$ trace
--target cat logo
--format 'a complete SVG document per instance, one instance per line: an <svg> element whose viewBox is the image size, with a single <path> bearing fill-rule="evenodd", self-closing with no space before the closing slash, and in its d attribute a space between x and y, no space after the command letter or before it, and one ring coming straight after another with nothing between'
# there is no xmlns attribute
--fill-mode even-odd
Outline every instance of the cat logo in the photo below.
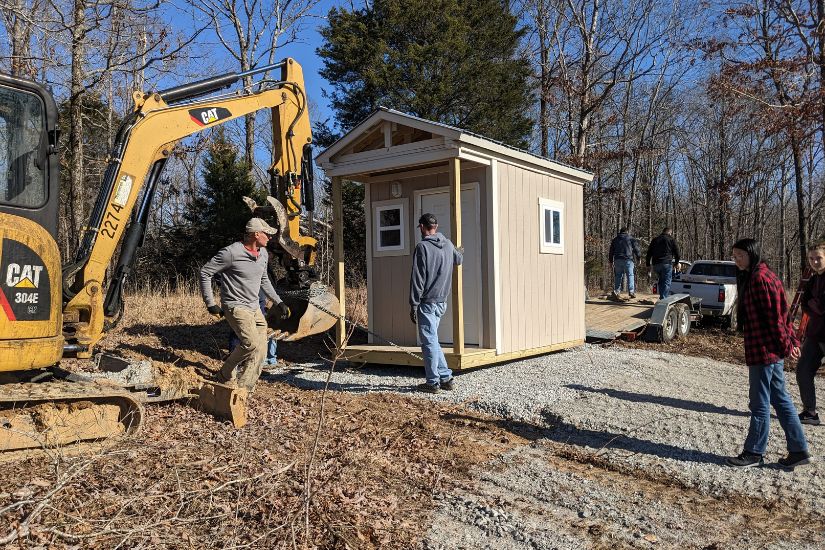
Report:
<svg viewBox="0 0 825 550"><path fill-rule="evenodd" d="M21 265L14 263L9 263L6 274L6 286L13 288L39 288L40 276L43 269L42 265Z"/></svg>
<svg viewBox="0 0 825 550"><path fill-rule="evenodd" d="M220 107L193 109L188 111L193 122L202 127L206 126L224 119L231 117L231 113L228 109Z"/></svg>

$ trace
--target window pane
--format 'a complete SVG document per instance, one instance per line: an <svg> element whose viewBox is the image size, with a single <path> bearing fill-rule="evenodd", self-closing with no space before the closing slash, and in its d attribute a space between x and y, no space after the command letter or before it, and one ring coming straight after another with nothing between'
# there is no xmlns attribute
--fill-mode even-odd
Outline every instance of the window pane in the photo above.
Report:
<svg viewBox="0 0 825 550"><path fill-rule="evenodd" d="M552 218L552 211L548 209L544 209L544 244L551 244L552 242L553 231Z"/></svg>
<svg viewBox="0 0 825 550"><path fill-rule="evenodd" d="M552 211L553 225L553 238L552 242L555 244L561 244L560 211Z"/></svg>
<svg viewBox="0 0 825 550"><path fill-rule="evenodd" d="M28 207L39 207L46 201L46 177L45 170L46 144L42 140L45 128L45 122L42 103L36 95L26 92L0 87L0 175L0 202Z"/></svg>
<svg viewBox="0 0 825 550"><path fill-rule="evenodd" d="M400 208L397 209L392 209L384 210L380 212L380 227L401 226L401 212Z"/></svg>
<svg viewBox="0 0 825 550"><path fill-rule="evenodd" d="M396 229L394 230L384 230L380 231L380 247L396 247L401 245L401 229Z"/></svg>

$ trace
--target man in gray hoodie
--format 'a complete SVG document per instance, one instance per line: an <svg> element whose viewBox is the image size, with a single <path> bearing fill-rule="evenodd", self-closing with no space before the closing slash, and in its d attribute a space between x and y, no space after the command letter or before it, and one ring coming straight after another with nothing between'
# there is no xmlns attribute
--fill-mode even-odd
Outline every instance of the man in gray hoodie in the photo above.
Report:
<svg viewBox="0 0 825 550"><path fill-rule="evenodd" d="M439 323L447 308L446 301L451 292L453 266L462 264L463 258L462 253L454 247L453 243L437 230L439 226L434 215L428 213L421 216L418 227L423 239L417 244L413 255L410 288L410 318L417 326L425 363L426 382L418 386L419 390L431 393L453 389L453 379L452 372L448 367L438 337Z"/></svg>
<svg viewBox="0 0 825 550"><path fill-rule="evenodd" d="M267 346L267 324L259 303L260 290L275 304L283 318L290 316L289 309L274 290L267 273L268 255L266 246L271 236L277 231L260 218L252 218L246 225L243 241L239 241L223 248L201 269L200 282L202 295L209 312L217 317L224 316L240 341L225 361L220 371L221 381L235 383L251 392L260 376ZM212 288L213 277L220 272L221 276L220 294L222 307L216 305Z"/></svg>

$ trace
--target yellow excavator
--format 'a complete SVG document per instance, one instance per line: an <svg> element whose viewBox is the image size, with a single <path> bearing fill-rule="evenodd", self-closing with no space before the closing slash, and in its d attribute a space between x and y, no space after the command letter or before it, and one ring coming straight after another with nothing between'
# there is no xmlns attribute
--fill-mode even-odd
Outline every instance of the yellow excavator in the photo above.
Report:
<svg viewBox="0 0 825 550"><path fill-rule="evenodd" d="M294 311L289 319L269 321L278 338L292 340L323 332L334 324L338 300L319 283L315 271L316 239L302 232L301 219L314 209L311 134L302 69L292 58L273 65L209 78L157 92L134 94L135 109L120 125L99 193L73 259L62 266L56 241L60 193L57 109L53 97L42 85L0 74L0 451L70 443L137 431L141 423L143 403L157 400L192 398L204 409L242 424L244 394L239 390L206 380L162 388L149 374L137 383L113 376L86 376L61 370L58 363L65 357L90 358L103 335L123 316L123 288L142 240L163 169L179 139L266 108L272 111L273 163L270 167L270 195L265 206L246 202L255 214L269 217L278 234L271 244L273 260L280 262L287 274L276 286ZM262 73L279 74L279 78L264 78L233 91L226 88ZM116 363L107 370L114 372L125 368ZM109 266L118 251L118 263Z"/></svg>

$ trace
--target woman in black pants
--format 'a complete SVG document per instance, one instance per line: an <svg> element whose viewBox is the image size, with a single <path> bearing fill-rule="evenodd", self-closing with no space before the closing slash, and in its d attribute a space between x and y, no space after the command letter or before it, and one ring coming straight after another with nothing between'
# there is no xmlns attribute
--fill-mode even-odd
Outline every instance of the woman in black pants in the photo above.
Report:
<svg viewBox="0 0 825 550"><path fill-rule="evenodd" d="M814 379L825 355L825 241L821 241L809 246L807 255L808 261L813 273L806 285L803 296L801 306L809 319L796 372L796 378L799 386L803 409L799 416L802 424L819 425L820 421L816 407L816 397Z"/></svg>

